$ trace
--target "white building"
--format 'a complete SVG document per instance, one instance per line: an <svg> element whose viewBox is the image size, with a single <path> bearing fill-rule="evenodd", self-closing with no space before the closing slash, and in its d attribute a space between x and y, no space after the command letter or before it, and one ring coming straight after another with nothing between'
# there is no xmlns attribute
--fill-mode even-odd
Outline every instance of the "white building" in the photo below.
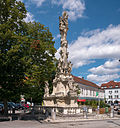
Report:
<svg viewBox="0 0 120 128"><path fill-rule="evenodd" d="M80 86L78 86L80 90L79 98L82 102L82 99L89 100L104 100L104 90L102 90L99 86L94 83L84 79L85 78L81 78L74 76L73 75L74 81Z"/></svg>
<svg viewBox="0 0 120 128"><path fill-rule="evenodd" d="M102 88L105 92L105 97L106 103L111 104L119 104L120 102L120 82L117 82L111 81L107 83L101 85L101 90Z"/></svg>

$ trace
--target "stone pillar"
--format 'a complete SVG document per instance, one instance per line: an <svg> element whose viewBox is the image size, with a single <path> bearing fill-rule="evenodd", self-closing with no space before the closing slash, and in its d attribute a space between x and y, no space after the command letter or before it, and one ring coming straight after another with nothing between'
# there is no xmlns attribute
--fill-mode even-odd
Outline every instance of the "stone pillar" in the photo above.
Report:
<svg viewBox="0 0 120 128"><path fill-rule="evenodd" d="M55 108L52 108L51 111L51 117L54 121L56 118L56 113Z"/></svg>
<svg viewBox="0 0 120 128"><path fill-rule="evenodd" d="M86 120L87 118L87 110L88 112L86 105L83 109L83 116Z"/></svg>
<svg viewBox="0 0 120 128"><path fill-rule="evenodd" d="M111 118L114 118L114 106L111 106L111 110L110 115Z"/></svg>

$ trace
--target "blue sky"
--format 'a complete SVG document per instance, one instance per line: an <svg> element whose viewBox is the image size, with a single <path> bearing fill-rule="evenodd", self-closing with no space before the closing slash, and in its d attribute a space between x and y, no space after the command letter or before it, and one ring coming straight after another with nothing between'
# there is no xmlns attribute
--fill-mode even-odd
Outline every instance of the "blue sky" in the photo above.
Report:
<svg viewBox="0 0 120 128"><path fill-rule="evenodd" d="M111 80L118 81L120 81L120 62L118 61L120 58L120 0L22 0L20 1L24 2L28 12L27 14L27 18L24 20L27 22L36 20L35 21L39 22L49 28L53 35L55 42L55 48L59 51L60 44L59 23L59 16L61 16L63 11L67 11L69 16L69 29L67 38L69 46L68 47L69 55L69 59L73 64L72 74L76 76L83 77L86 79L91 81L99 85L100 85ZM59 56L57 51L56 56L57 57Z"/></svg>

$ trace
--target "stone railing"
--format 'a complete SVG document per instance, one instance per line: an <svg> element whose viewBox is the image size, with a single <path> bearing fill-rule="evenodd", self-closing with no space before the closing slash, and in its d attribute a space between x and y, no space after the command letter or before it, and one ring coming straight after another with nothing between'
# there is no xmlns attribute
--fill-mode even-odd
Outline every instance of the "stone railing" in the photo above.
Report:
<svg viewBox="0 0 120 128"><path fill-rule="evenodd" d="M50 112L54 112L57 113L55 114L59 116L70 115L74 115L81 114L85 111L89 112L87 113L92 113L92 108L82 107L84 106L80 107L62 107L48 106L43 106L37 105L35 106L34 107L34 111L40 113L46 114L46 116L50 115L52 113Z"/></svg>

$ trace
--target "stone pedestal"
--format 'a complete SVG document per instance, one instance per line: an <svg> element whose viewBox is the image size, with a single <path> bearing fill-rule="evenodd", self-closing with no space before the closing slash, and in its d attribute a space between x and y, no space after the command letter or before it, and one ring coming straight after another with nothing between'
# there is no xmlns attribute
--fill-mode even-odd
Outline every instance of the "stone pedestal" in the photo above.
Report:
<svg viewBox="0 0 120 128"><path fill-rule="evenodd" d="M78 107L77 101L77 97L68 97L70 96L62 97L58 97L55 96L51 97L44 97L43 105L46 106L59 107Z"/></svg>

